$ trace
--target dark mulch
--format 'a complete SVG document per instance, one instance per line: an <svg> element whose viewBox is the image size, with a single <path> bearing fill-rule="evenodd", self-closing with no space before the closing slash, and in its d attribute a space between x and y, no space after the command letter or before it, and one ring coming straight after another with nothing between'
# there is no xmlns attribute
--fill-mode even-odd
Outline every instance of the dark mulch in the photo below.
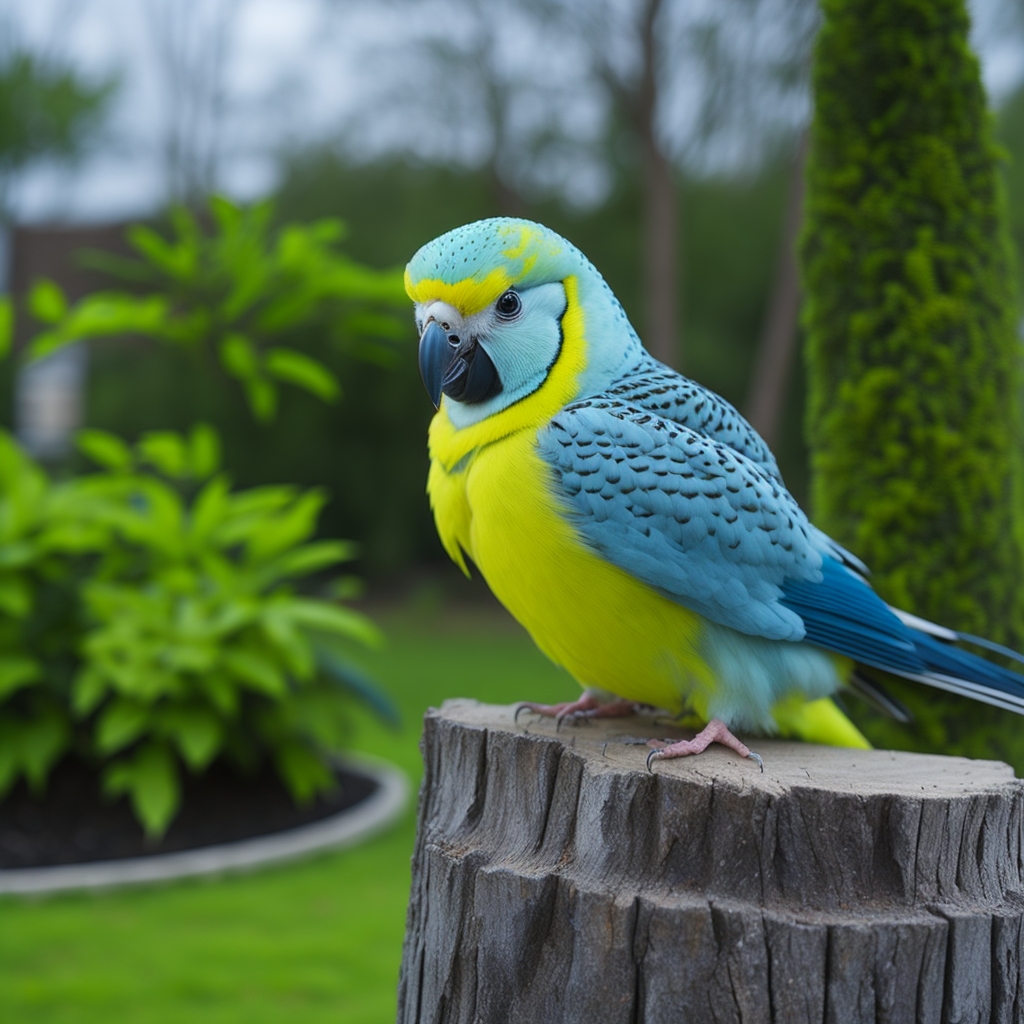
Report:
<svg viewBox="0 0 1024 1024"><path fill-rule="evenodd" d="M42 798L34 799L21 781L0 804L0 869L68 864L158 854L224 843L273 833L322 819L365 800L378 786L368 777L338 769L335 793L298 807L269 766L253 777L241 777L222 764L214 764L201 778L185 780L181 809L160 842L147 841L124 796L112 802L102 796L97 776L79 761L67 759L52 772Z"/></svg>

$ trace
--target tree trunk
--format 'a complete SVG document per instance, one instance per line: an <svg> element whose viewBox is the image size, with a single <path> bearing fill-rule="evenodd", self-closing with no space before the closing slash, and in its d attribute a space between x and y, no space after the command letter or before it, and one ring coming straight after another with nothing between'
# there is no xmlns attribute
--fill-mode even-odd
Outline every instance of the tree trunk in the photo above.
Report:
<svg viewBox="0 0 1024 1024"><path fill-rule="evenodd" d="M1004 764L882 751L865 752L760 740L765 772L718 747L692 759L643 765L647 749L626 734L665 735L673 730L645 719L596 722L556 733L551 721L516 728L512 709L454 700L425 718L425 764L399 1000L399 1022L691 1022L890 1022L1012 1022L1024 1003L1022 968L1024 787Z"/></svg>
<svg viewBox="0 0 1024 1024"><path fill-rule="evenodd" d="M680 366L682 341L679 328L679 259L677 241L679 212L677 194L671 165L662 147L657 129L658 82L656 26L662 0L645 0L640 26L642 70L636 101L635 129L640 142L643 162L643 198L645 326L644 340L647 348L656 358L673 367Z"/></svg>
<svg viewBox="0 0 1024 1024"><path fill-rule="evenodd" d="M807 137L806 131L802 137L793 163L773 286L768 310L758 346L747 405L747 418L771 447L777 444L786 390L791 374L797 336L800 297L797 245L802 220Z"/></svg>

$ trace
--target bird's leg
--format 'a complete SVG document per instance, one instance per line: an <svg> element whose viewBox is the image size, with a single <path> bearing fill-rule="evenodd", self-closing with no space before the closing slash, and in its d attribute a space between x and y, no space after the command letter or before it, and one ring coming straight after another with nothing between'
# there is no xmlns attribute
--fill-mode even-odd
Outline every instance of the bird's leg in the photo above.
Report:
<svg viewBox="0 0 1024 1024"><path fill-rule="evenodd" d="M553 717L559 725L566 719L570 720L626 716L635 712L637 704L623 700L607 702L599 702L590 691L584 691L580 698L574 701L566 702L550 705L528 702L524 702L517 707L515 715L516 720L522 711L530 711L545 717Z"/></svg>
<svg viewBox="0 0 1024 1024"><path fill-rule="evenodd" d="M728 747L741 756L755 761L763 772L763 760L759 755L753 752L729 730L725 723L718 719L711 719L708 723L693 739L670 742L658 740L651 740L648 745L653 747L647 758L647 766L651 770L652 761L701 754L713 741Z"/></svg>

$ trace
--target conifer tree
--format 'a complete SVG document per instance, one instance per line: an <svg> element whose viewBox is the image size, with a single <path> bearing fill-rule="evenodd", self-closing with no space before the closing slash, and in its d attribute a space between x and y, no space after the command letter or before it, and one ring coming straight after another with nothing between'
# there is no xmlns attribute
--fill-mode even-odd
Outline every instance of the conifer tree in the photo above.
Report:
<svg viewBox="0 0 1024 1024"><path fill-rule="evenodd" d="M823 20L816 48L812 131L802 252L809 381L808 433L812 460L812 505L816 523L866 561L873 571L872 583L887 601L935 621L1022 649L1024 634L1024 460L1019 410L1022 379L1012 257L993 135L977 59L969 48L966 0L822 0ZM1024 770L1024 721L1009 713L894 682L891 687L912 710L916 721L906 730L869 715L855 715L876 744L1008 759Z"/></svg>

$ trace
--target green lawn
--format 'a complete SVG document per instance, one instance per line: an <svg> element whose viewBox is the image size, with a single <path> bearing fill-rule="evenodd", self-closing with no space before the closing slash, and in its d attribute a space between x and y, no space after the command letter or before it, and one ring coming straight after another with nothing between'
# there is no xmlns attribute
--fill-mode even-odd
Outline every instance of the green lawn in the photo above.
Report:
<svg viewBox="0 0 1024 1024"><path fill-rule="evenodd" d="M0 898L0 1020L23 1024L42 1022L145 1024L152 1022L285 1022L393 1022L414 829L413 806L396 827L361 846L255 874L116 891L27 899ZM379 618L390 636L386 650L362 660L400 706L405 726L397 735L361 718L354 746L397 762L418 783L421 771L418 742L422 712L454 695L506 703L521 699L560 700L579 692L570 678L544 660L517 626L490 613L393 613Z"/></svg>

